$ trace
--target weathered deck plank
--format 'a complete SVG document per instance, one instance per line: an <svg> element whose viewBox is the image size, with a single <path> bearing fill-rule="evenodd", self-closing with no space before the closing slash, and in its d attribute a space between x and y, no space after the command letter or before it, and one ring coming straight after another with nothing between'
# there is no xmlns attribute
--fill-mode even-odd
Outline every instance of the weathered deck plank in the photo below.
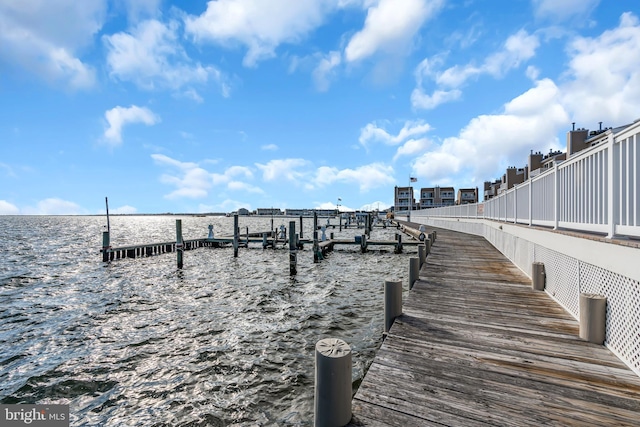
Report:
<svg viewBox="0 0 640 427"><path fill-rule="evenodd" d="M546 425L597 425L640 426L640 379L606 348L583 341L578 336L578 322L545 293L533 291L528 278L484 239L438 228L438 238L416 283L405 299L402 316L396 320L370 368L353 401L353 425L388 426L454 426L499 425L519 426Z"/></svg>

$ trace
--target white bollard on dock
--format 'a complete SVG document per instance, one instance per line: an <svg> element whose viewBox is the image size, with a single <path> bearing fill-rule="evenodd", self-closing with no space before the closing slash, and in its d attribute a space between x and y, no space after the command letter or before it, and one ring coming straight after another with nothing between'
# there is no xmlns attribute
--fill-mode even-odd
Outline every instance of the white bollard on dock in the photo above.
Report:
<svg viewBox="0 0 640 427"><path fill-rule="evenodd" d="M315 427L334 427L343 426L350 422L352 415L351 407L352 391L352 355L350 347L344 340L333 338L326 338L316 342L315 361L314 424Z"/></svg>
<svg viewBox="0 0 640 427"><path fill-rule="evenodd" d="M384 332L388 332L393 324L396 317L402 315L402 281L398 279L394 280L386 280L384 286L384 317L385 321L384 328Z"/></svg>
<svg viewBox="0 0 640 427"><path fill-rule="evenodd" d="M606 330L606 307L607 299L604 295L581 293L579 301L579 334L580 338L589 342L602 345L604 343Z"/></svg>

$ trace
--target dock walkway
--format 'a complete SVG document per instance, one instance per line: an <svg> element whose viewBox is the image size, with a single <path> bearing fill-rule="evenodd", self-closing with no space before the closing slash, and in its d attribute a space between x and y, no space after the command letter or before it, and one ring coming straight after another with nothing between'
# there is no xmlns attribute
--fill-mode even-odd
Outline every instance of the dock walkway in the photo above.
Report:
<svg viewBox="0 0 640 427"><path fill-rule="evenodd" d="M412 290L404 298L403 315L397 319L377 354L353 400L352 426L537 426L542 425L613 426L640 426L640 378L606 348L580 340L578 322L544 292L532 291L530 280L505 257L483 238L437 228L438 238Z"/></svg>

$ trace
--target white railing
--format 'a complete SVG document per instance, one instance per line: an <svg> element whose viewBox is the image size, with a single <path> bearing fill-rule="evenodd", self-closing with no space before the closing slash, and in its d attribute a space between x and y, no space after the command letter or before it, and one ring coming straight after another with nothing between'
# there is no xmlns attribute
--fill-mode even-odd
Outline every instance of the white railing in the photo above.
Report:
<svg viewBox="0 0 640 427"><path fill-rule="evenodd" d="M532 225L537 225L591 232L604 233L607 237L624 236L640 237L640 204L639 200L640 182L640 122L636 122L615 136L610 130L607 141L585 150L548 170L537 174L527 181L483 203L426 209L414 212L413 217L457 217L480 218Z"/></svg>

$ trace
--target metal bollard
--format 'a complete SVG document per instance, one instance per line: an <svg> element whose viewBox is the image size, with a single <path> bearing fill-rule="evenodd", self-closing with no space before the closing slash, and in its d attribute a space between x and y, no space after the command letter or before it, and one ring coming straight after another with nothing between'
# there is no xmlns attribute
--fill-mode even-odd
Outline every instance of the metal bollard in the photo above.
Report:
<svg viewBox="0 0 640 427"><path fill-rule="evenodd" d="M352 389L352 354L349 346L344 340L333 338L326 338L316 342L315 363L314 423L315 427L334 427L346 425L351 419L352 413L351 409Z"/></svg>

